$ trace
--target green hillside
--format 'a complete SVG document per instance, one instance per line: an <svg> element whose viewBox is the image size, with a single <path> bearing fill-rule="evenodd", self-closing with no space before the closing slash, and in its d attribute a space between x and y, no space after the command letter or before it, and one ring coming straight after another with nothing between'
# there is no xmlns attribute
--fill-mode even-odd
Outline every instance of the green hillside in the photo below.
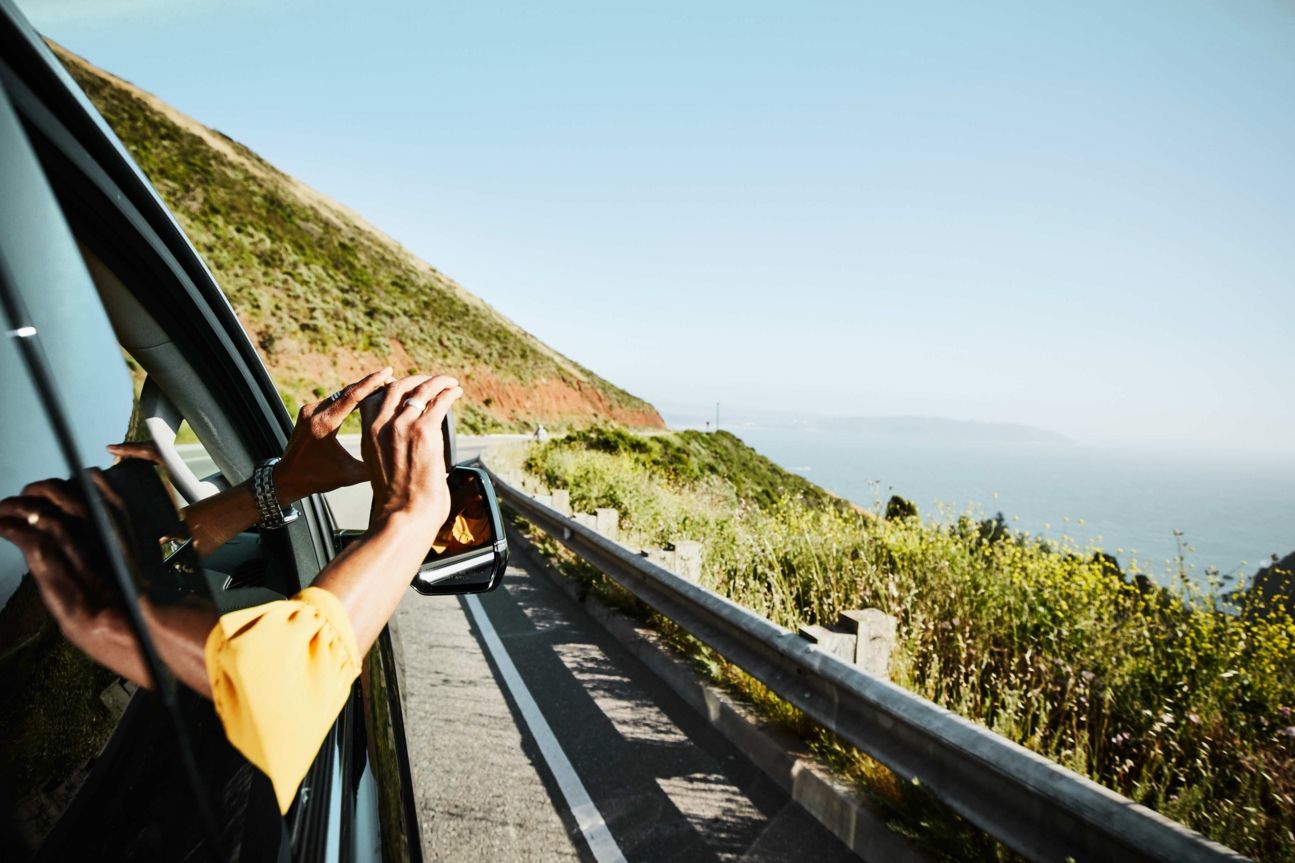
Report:
<svg viewBox="0 0 1295 863"><path fill-rule="evenodd" d="M629 548L651 549L688 538L704 544L700 584L793 631L803 624L832 623L846 609L876 608L896 618L898 634L889 669L893 682L1260 861L1295 861L1295 622L1281 592L1237 593L1229 598L1248 613L1228 613L1219 582L1199 588L1187 576L1184 562L1165 571L1161 589L1132 561L1126 572L1096 549L1014 531L997 519L931 519L895 503L862 511L768 461L731 434L687 432L634 436L615 429L593 429L528 447L521 465L541 486L568 490L573 510L617 509L619 540ZM813 747L905 821L901 829L937 846L931 859L999 861L1012 858L909 794L913 790L813 727L706 651L696 651L699 664L808 736ZM573 567L584 586L625 602L601 577Z"/></svg>
<svg viewBox="0 0 1295 863"><path fill-rule="evenodd" d="M799 499L810 505L857 511L858 507L785 469L743 443L741 439L726 431L706 432L691 430L662 435L636 435L619 428L592 427L552 441L549 448L573 452L592 451L624 457L638 466L682 484L716 480L729 484L739 498L763 508L773 508L786 498Z"/></svg>
<svg viewBox="0 0 1295 863"><path fill-rule="evenodd" d="M207 262L260 351L290 406L326 393L360 373L390 362L400 374L417 369L456 373L466 388L459 421L466 430L527 429L537 422L575 427L606 418L640 428L664 426L655 408L554 351L352 213L275 168L243 145L186 117L150 95L54 45L57 54L150 179Z"/></svg>

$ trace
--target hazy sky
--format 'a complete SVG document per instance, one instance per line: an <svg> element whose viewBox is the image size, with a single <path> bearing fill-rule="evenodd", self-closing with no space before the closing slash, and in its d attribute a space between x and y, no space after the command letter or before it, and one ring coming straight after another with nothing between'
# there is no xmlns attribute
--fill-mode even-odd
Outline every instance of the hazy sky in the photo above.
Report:
<svg viewBox="0 0 1295 863"><path fill-rule="evenodd" d="M272 162L353 208L544 340L624 387L665 406L727 404L821 413L916 414L1034 423L1089 441L1124 440L1295 451L1295 3L1273 0L1051 3L608 3L19 0L45 34L255 149Z"/></svg>

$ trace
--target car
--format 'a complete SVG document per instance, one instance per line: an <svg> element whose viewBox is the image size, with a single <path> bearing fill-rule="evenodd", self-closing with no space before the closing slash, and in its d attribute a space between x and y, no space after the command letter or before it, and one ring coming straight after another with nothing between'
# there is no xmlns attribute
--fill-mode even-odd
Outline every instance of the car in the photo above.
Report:
<svg viewBox="0 0 1295 863"><path fill-rule="evenodd" d="M0 280L5 336L0 342L0 498L16 495L30 482L113 470L106 446L149 430L175 494L189 501L248 477L256 464L283 451L293 421L234 311L177 222L122 145L40 37L9 0L0 0ZM212 705L159 672L156 692L135 687L75 649L52 619L17 547L0 540L0 860L421 860L420 837L406 750L395 641L384 629L285 817L281 815L267 779L228 743ZM290 596L309 583L345 541L322 497L300 502L301 517L281 530L245 532L206 560L205 569L174 564L174 548L163 548L170 585L145 579L139 546L104 519L87 528L110 566L134 566L117 584L129 614L134 592L203 597L224 612ZM485 570L425 567L419 592L467 592L496 586L504 562L497 547ZM213 476L197 477L176 438L191 432L218 470ZM125 503L132 518L175 518L154 495Z"/></svg>

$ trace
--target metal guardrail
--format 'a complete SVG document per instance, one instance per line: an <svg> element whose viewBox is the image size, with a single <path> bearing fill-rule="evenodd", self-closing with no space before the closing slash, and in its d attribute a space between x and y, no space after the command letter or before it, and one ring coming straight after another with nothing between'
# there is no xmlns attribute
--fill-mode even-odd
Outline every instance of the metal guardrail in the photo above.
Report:
<svg viewBox="0 0 1295 863"><path fill-rule="evenodd" d="M1156 861L1160 863L1198 863L1248 860L1242 855L888 681L870 676L815 648L790 631L664 569L513 488L491 472L500 500L625 588L844 740L881 762L905 780L916 780L955 812L1028 859L1039 861Z"/></svg>

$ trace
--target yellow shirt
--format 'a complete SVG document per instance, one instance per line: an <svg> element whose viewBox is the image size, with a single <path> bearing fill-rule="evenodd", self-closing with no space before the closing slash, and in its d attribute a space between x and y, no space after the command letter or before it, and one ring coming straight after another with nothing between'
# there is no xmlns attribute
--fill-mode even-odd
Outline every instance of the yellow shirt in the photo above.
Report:
<svg viewBox="0 0 1295 863"><path fill-rule="evenodd" d="M446 523L432 544L432 550L438 554L447 553L456 554L464 550L482 546L489 540L491 527L489 519L486 515L473 516L464 511L456 515Z"/></svg>
<svg viewBox="0 0 1295 863"><path fill-rule="evenodd" d="M308 587L292 598L223 614L207 639L205 657L215 707L231 743L270 778L281 812L286 813L300 784L347 699L362 662L348 615L338 599L326 590Z"/></svg>

